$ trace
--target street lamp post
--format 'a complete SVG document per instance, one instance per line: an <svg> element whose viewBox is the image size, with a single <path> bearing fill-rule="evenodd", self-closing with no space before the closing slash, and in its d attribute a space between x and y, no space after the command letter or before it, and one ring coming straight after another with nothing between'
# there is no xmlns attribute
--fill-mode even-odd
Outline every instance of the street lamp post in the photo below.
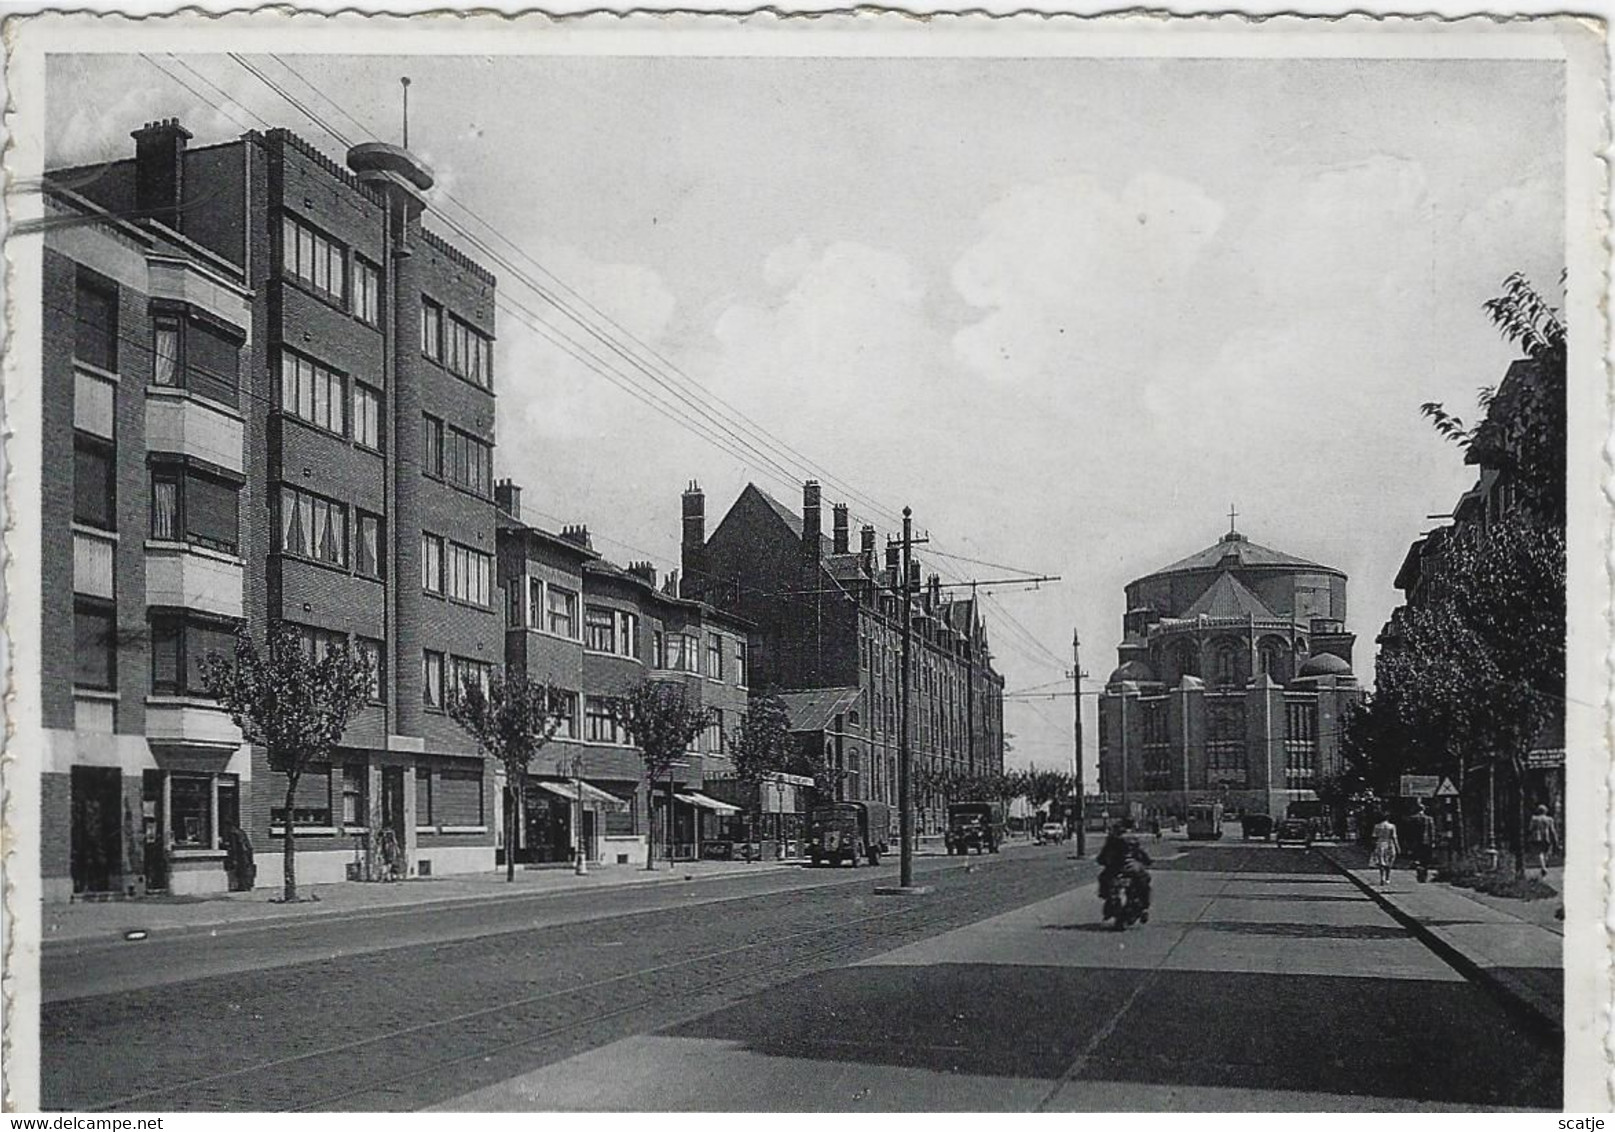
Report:
<svg viewBox="0 0 1615 1132"><path fill-rule="evenodd" d="M587 876L587 845L583 836L584 812L584 800L581 752L573 756L573 771L576 790L576 821L574 825L575 855L575 876Z"/></svg>

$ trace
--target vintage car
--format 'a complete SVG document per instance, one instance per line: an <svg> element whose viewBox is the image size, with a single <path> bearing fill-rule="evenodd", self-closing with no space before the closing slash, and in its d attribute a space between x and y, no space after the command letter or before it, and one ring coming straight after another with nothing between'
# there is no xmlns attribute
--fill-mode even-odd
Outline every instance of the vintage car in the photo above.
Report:
<svg viewBox="0 0 1615 1132"><path fill-rule="evenodd" d="M1270 815L1259 813L1248 813L1241 816L1242 839L1250 840L1254 838L1271 839L1273 834L1275 825L1274 820Z"/></svg>
<svg viewBox="0 0 1615 1132"><path fill-rule="evenodd" d="M881 855L889 851L891 808L883 803L865 801L836 803L815 808L810 815L810 838L808 848L810 863L816 867L825 862L836 866L848 861L856 868L863 857L872 865L878 865Z"/></svg>
<svg viewBox="0 0 1615 1132"><path fill-rule="evenodd" d="M1281 846L1288 844L1310 847L1314 838L1313 824L1309 820L1288 818L1278 824L1275 835L1275 843Z"/></svg>
<svg viewBox="0 0 1615 1132"><path fill-rule="evenodd" d="M1040 825L1036 835L1036 840L1038 844L1051 843L1059 844L1066 840L1067 832L1063 824L1056 822L1050 822Z"/></svg>
<svg viewBox="0 0 1615 1132"><path fill-rule="evenodd" d="M948 853L962 855L974 849L979 853L997 853L1006 829L1004 808L1002 804L985 802L965 802L950 805L947 810L948 823L944 838Z"/></svg>

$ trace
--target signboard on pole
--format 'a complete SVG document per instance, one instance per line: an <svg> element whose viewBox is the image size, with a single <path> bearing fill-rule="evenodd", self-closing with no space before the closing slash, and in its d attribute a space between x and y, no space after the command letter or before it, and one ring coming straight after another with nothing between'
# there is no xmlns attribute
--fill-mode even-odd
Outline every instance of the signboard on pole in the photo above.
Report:
<svg viewBox="0 0 1615 1132"><path fill-rule="evenodd" d="M1440 798L1457 798L1459 793L1450 778L1443 777L1438 788L1436 790L1434 796Z"/></svg>
<svg viewBox="0 0 1615 1132"><path fill-rule="evenodd" d="M1400 780L1400 796L1407 798L1427 798L1435 796L1441 782L1440 776L1432 775L1401 775Z"/></svg>
<svg viewBox="0 0 1615 1132"><path fill-rule="evenodd" d="M1563 748L1556 749L1539 749L1529 752L1526 758L1526 764L1529 769L1551 769L1560 768L1565 765L1565 752Z"/></svg>

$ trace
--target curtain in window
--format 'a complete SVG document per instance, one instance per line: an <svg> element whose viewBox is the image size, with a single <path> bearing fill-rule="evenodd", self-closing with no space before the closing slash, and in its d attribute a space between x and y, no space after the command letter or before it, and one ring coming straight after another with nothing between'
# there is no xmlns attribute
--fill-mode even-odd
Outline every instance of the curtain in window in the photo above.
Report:
<svg viewBox="0 0 1615 1132"><path fill-rule="evenodd" d="M308 501L291 490L283 489L281 493L282 534L281 547L284 552L302 555L307 555L307 533L308 527L303 512L303 505Z"/></svg>
<svg viewBox="0 0 1615 1132"><path fill-rule="evenodd" d="M358 561L357 566L360 573L371 575L378 575L379 549L379 520L372 516L361 516L358 531Z"/></svg>
<svg viewBox="0 0 1615 1132"><path fill-rule="evenodd" d="M344 560L345 529L343 529L345 516L340 507L321 501L320 508L323 514L316 556L323 561L335 564L342 564Z"/></svg>
<svg viewBox="0 0 1615 1132"><path fill-rule="evenodd" d="M179 332L176 325L159 323L156 329L154 339L154 362L153 383L160 386L175 386L178 382Z"/></svg>
<svg viewBox="0 0 1615 1132"><path fill-rule="evenodd" d="M179 539L178 499L178 483L172 480L154 480L152 502L153 513L152 534L153 538L165 540Z"/></svg>

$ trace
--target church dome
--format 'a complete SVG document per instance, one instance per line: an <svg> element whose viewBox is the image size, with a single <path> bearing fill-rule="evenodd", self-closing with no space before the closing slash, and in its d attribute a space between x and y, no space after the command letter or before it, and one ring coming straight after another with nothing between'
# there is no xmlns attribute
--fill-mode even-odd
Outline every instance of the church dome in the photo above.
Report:
<svg viewBox="0 0 1615 1132"><path fill-rule="evenodd" d="M1131 660L1122 664L1112 672L1107 680L1107 684L1115 684L1125 682L1143 683L1148 682L1156 682L1156 676L1147 664L1140 660Z"/></svg>
<svg viewBox="0 0 1615 1132"><path fill-rule="evenodd" d="M1331 653L1319 653L1306 660L1301 666L1297 674L1298 678L1303 679L1324 676L1351 676L1352 672L1348 662Z"/></svg>

